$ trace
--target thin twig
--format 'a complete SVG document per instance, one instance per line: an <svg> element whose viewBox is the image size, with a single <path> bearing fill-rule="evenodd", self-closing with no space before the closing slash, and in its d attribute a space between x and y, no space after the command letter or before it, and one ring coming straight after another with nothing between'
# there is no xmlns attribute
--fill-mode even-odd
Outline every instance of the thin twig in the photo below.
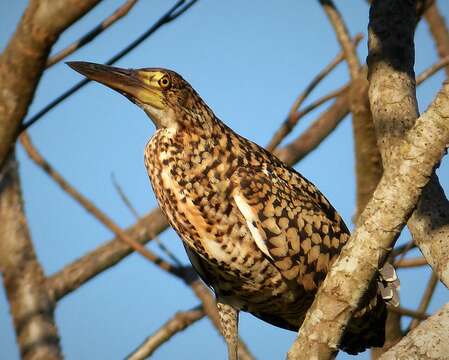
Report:
<svg viewBox="0 0 449 360"><path fill-rule="evenodd" d="M427 286L417 310L417 313L423 314L426 312L431 300L439 280L437 275L433 270ZM412 320L409 327L411 331L413 329L419 324L420 320L426 320L424 319L420 319L419 318Z"/></svg>
<svg viewBox="0 0 449 360"><path fill-rule="evenodd" d="M335 102L325 111L302 133L294 140L282 148L274 151L274 154L283 161L288 164L293 165L302 159L318 146L339 124L346 116L349 112L349 101L348 92L345 92L337 97Z"/></svg>
<svg viewBox="0 0 449 360"><path fill-rule="evenodd" d="M445 67L449 64L449 55L443 58L442 58L437 62L425 70L418 76L417 75L416 81L417 85L421 84L422 82L426 80L437 72Z"/></svg>
<svg viewBox="0 0 449 360"><path fill-rule="evenodd" d="M62 177L42 156L33 145L30 138L27 133L23 133L20 137L20 141L30 158L48 175L66 192L73 198L87 211L119 237L123 241L133 248L137 252L161 268L177 277L182 277L182 271L179 269L168 263L153 253L127 234L114 222L88 199L79 192Z"/></svg>
<svg viewBox="0 0 449 360"><path fill-rule="evenodd" d="M401 315L410 317L416 319L422 320L426 320L430 315L428 314L413 310L400 307L389 306L388 309L393 312L397 313Z"/></svg>
<svg viewBox="0 0 449 360"><path fill-rule="evenodd" d="M190 310L182 312L178 312L151 335L145 339L143 343L126 358L129 360L142 360L149 357L162 345L171 339L175 335L204 317L205 314L200 305Z"/></svg>
<svg viewBox="0 0 449 360"><path fill-rule="evenodd" d="M114 187L119 195L120 198L136 220L139 220L141 217L136 209L132 204L128 197L121 186L118 182L114 174L112 172L111 177L111 179Z"/></svg>
<svg viewBox="0 0 449 360"><path fill-rule="evenodd" d="M297 98L293 104L288 114L286 119L275 133L266 148L268 151L273 151L293 129L296 125L298 121L303 115L298 117L297 114L298 110L310 94L321 81L339 64L344 60L345 56L342 50L329 64L316 75L301 94ZM353 40L355 47L360 42L363 37L363 34L357 34Z"/></svg>
<svg viewBox="0 0 449 360"><path fill-rule="evenodd" d="M140 215L132 204L128 197L125 193L123 189L117 181L113 173L111 176L113 184L119 195L121 199L137 221L140 220ZM154 240L160 249L180 268L185 265L163 244L158 236L154 236Z"/></svg>
<svg viewBox="0 0 449 360"><path fill-rule="evenodd" d="M415 248L416 248L416 244L412 238L411 240L406 243L395 247L392 251L390 255L394 258L408 252L409 251Z"/></svg>
<svg viewBox="0 0 449 360"><path fill-rule="evenodd" d="M359 74L361 67L356 51L355 47L350 37L349 32L339 12L336 8L334 4L331 0L319 0L320 4L321 4L333 27L340 45L342 48L345 55L346 60L348 64L350 74L353 81Z"/></svg>
<svg viewBox="0 0 449 360"><path fill-rule="evenodd" d="M398 259L395 260L394 263L397 264L401 262L405 257L410 250L416 246L416 245L413 239L412 240L406 243L402 249L401 247L401 252L397 255L394 255L393 252L389 255L390 259L394 259L398 255Z"/></svg>
<svg viewBox="0 0 449 360"><path fill-rule="evenodd" d="M166 24L170 23L192 6L192 5L199 0L191 0L186 3L186 0L180 0L171 8L145 32L123 49L105 63L107 65L112 65L118 61L139 45L161 27ZM77 91L87 84L90 80L86 78L76 84L52 101L22 124L19 134L27 129L41 118L47 113Z"/></svg>
<svg viewBox="0 0 449 360"><path fill-rule="evenodd" d="M394 266L397 268L405 268L418 267L428 265L428 264L427 260L423 257L416 257L418 258L403 259L399 261L396 262Z"/></svg>
<svg viewBox="0 0 449 360"><path fill-rule="evenodd" d="M128 13L137 2L137 0L128 0L111 15L104 20L76 41L64 49L59 52L48 59L46 65L46 69L52 66L63 59L81 48L93 40L105 30L117 21L127 15Z"/></svg>

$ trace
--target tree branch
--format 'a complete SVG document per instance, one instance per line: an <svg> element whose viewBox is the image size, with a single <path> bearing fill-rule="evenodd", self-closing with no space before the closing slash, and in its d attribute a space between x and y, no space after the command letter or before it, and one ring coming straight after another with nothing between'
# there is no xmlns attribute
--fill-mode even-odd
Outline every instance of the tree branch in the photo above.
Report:
<svg viewBox="0 0 449 360"><path fill-rule="evenodd" d="M171 339L175 335L204 317L204 312L199 306L191 310L182 312L178 312L160 328L146 339L140 346L127 357L127 360L143 360L149 357L162 345Z"/></svg>
<svg viewBox="0 0 449 360"><path fill-rule="evenodd" d="M22 359L29 360L51 360L62 359L62 354L59 344L59 337L54 318L54 301L48 296L43 269L37 259L30 236L23 209L22 197L17 170L17 164L12 154L0 173L0 221L2 225L0 229L0 269L3 275L3 279Z"/></svg>
<svg viewBox="0 0 449 360"><path fill-rule="evenodd" d="M64 49L60 51L56 54L47 59L46 68L48 68L52 66L63 59L81 48L93 40L105 30L116 22L121 19L128 14L128 13L137 2L137 0L128 0L112 14L91 30L79 39Z"/></svg>
<svg viewBox="0 0 449 360"><path fill-rule="evenodd" d="M47 285L50 294L53 300L57 301L72 292L103 271L113 266L119 262L125 257L133 252L132 248L117 237L93 250L82 257L67 265L61 270L47 278ZM124 230L127 235L140 243L145 244L168 227L167 220L160 209L158 207L143 217L134 225Z"/></svg>
<svg viewBox="0 0 449 360"><path fill-rule="evenodd" d="M427 183L435 165L445 153L445 148L449 141L449 82L445 84L430 107L416 122L415 126L410 130L404 143L398 148L396 157L384 173L380 182L359 220L357 228L333 265L320 288L312 305L308 312L300 330L301 335L294 343L288 354L288 359L309 359L320 354L320 359L328 359L335 354L346 325L358 307L359 302L386 256L397 238L420 196L422 189ZM396 196L400 193L401 197Z"/></svg>
<svg viewBox="0 0 449 360"><path fill-rule="evenodd" d="M412 359L429 360L442 360L446 359L449 352L449 343L441 339L446 339L449 332L449 303L445 305L436 313L423 322L400 341L397 345L393 346L390 350L383 354L380 360Z"/></svg>
<svg viewBox="0 0 449 360"><path fill-rule="evenodd" d="M441 58L449 56L449 30L445 22L444 18L441 14L439 10L436 2L434 2L426 11L424 14L425 19L429 26L430 31L435 41L437 48L438 53ZM447 77L449 77L449 65L445 69Z"/></svg>
<svg viewBox="0 0 449 360"><path fill-rule="evenodd" d="M68 194L83 207L86 211L92 215L101 223L110 230L122 241L131 247L141 255L162 269L181 279L183 277L181 269L179 269L162 259L146 248L140 243L136 241L125 232L110 218L104 213L91 201L79 192L71 185L45 160L32 143L30 138L27 133L23 133L20 137L20 141L28 155L36 164Z"/></svg>
<svg viewBox="0 0 449 360"><path fill-rule="evenodd" d="M138 46L160 28L160 27L173 21L181 15L197 2L197 0L189 0L186 4L186 0L179 0L163 15L147 30L123 49L107 61L104 63L107 65L112 65L121 59ZM88 79L84 79L76 84L56 98L27 120L20 128L20 132L24 132L26 130L51 110L91 81Z"/></svg>
<svg viewBox="0 0 449 360"><path fill-rule="evenodd" d="M308 112L302 111L298 111L303 103L319 83L339 64L344 60L345 56L344 52L342 51L322 70L315 76L303 92L298 97L293 104L288 114L287 118L273 136L266 148L268 150L272 152L293 129L301 118L310 111L315 108L311 108ZM358 44L363 37L360 33L353 38L354 46Z"/></svg>
<svg viewBox="0 0 449 360"><path fill-rule="evenodd" d="M18 133L21 122L27 113L30 104L33 98L37 84L44 70L47 57L52 47L62 32L96 5L101 0L79 0L75 1L57 0L30 0L29 4L6 48L0 57L0 83L2 87L0 94L0 167L2 166L8 153L11 149Z"/></svg>
<svg viewBox="0 0 449 360"><path fill-rule="evenodd" d="M429 305L435 290L438 283L438 277L433 271L432 273L425 291L423 295L417 310L418 315L419 314L425 314ZM424 320L416 315L416 318L412 321L410 325L410 329L414 329L419 323L419 320Z"/></svg>
<svg viewBox="0 0 449 360"><path fill-rule="evenodd" d="M346 116L349 112L349 102L348 93L345 92L336 98L336 101L304 132L296 139L282 148L274 151L274 154L280 159L289 165L293 165L302 159L319 145L338 125Z"/></svg>
<svg viewBox="0 0 449 360"><path fill-rule="evenodd" d="M404 137L408 130L412 128L418 115L418 110L415 92L415 84L413 67L414 61L414 52L413 37L416 20L413 4L405 1L396 1L392 2L376 1L372 7L369 32L369 54L368 59L370 87L369 91L371 107L374 116L379 147L382 154L384 167L389 166L396 166L394 159L398 154L400 148L405 141ZM449 285L449 227L449 203L439 182L437 176L433 174L428 184L423 190L422 195L413 214L408 223L413 238L428 262L445 285Z"/></svg>

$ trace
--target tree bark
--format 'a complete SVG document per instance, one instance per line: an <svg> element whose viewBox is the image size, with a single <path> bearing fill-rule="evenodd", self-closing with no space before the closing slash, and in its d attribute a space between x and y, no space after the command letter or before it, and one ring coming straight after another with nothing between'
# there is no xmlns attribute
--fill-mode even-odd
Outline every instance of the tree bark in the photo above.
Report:
<svg viewBox="0 0 449 360"><path fill-rule="evenodd" d="M61 350L59 344L59 337L53 315L55 303L49 297L46 286L43 270L37 259L30 237L23 209L21 191L17 171L17 164L14 158L12 155L0 173L0 221L2 225L0 229L0 269L3 275L3 280L11 312L22 359L31 360L51 360L62 359Z"/></svg>
<svg viewBox="0 0 449 360"><path fill-rule="evenodd" d="M375 1L370 13L369 42L369 54L368 58L370 87L369 91L371 110L373 114L378 140L378 144L382 155L384 168L396 166L395 158L400 156L399 149L406 140L405 135L413 126L418 115L418 109L415 92L414 66L414 46L413 39L416 20L414 7L411 1ZM408 222L408 226L416 243L431 266L445 285L449 287L449 203L434 172L429 182L423 190L421 198L414 213Z"/></svg>
<svg viewBox="0 0 449 360"><path fill-rule="evenodd" d="M430 317L413 330L396 345L380 357L380 360L394 360L398 359L417 360L444 360L448 358L449 350L449 342L447 342L447 337L449 333L449 303L442 307L439 311Z"/></svg>
<svg viewBox="0 0 449 360"><path fill-rule="evenodd" d="M357 228L344 248L319 289L314 302L308 312L300 330L301 336L296 339L288 354L288 359L308 359L312 358L329 359L335 354L345 328L353 313L357 310L359 302L376 273L378 268L383 262L417 203L423 188L428 182L434 167L444 154L449 140L449 82L445 84L430 107L416 122L415 126L408 132L406 139L397 150L396 157L389 159L392 163L386 168L379 184L359 220Z"/></svg>
<svg viewBox="0 0 449 360"><path fill-rule="evenodd" d="M1 86L0 99L0 167L2 166L16 139L22 120L26 114L34 95L37 84L45 68L48 55L53 45L63 31L96 5L100 0L31 0L15 32L4 51L0 56L0 82Z"/></svg>

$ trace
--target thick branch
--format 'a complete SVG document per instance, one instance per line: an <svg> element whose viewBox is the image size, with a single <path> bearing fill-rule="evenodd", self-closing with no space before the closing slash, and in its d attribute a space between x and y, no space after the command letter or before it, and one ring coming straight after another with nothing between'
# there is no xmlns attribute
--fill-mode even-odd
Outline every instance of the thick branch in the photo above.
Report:
<svg viewBox="0 0 449 360"><path fill-rule="evenodd" d="M449 342L445 341L449 332L449 303L442 307L439 311L430 317L413 330L396 345L384 354L380 359L381 360L411 359L430 360L446 360L449 353Z"/></svg>
<svg viewBox="0 0 449 360"><path fill-rule="evenodd" d="M413 37L416 19L413 4L407 1L376 1L372 7L369 32L369 45L370 51L368 59L370 87L369 91L371 108L374 117L378 139L378 144L382 154L384 167L395 166L394 157L400 155L399 150L405 140L404 136L413 125L418 115L418 110L415 92L415 84L413 67L414 61L414 52ZM431 266L445 285L449 285L449 213L449 203L446 198L437 177L433 174L428 184L424 189L415 211L409 221L408 226L416 243Z"/></svg>
<svg viewBox="0 0 449 360"><path fill-rule="evenodd" d="M44 70L48 54L61 33L74 22L95 6L101 0L79 0L75 1L57 0L31 0L14 34L11 38L6 48L0 57L0 83L2 88L0 92L0 165L1 167L17 136L20 124L26 113L34 95L36 86Z"/></svg>
<svg viewBox="0 0 449 360"><path fill-rule="evenodd" d="M59 344L59 337L53 315L55 304L48 295L43 270L37 259L32 243L24 214L20 186L17 171L17 164L11 155L0 172L0 234L0 269L3 275L3 279L22 359L44 360L62 359L61 350Z"/></svg>
<svg viewBox="0 0 449 360"><path fill-rule="evenodd" d="M445 84L430 107L417 121L414 127L407 135L406 141L398 148L398 153L392 165L386 170L370 201L361 216L356 229L321 286L300 330L301 336L296 340L289 353L289 359L309 359L319 355L320 359L329 359L336 352L345 328L377 270L379 265L383 263L387 254L406 222L420 196L422 189L428 181L435 165L445 153L445 148L449 141L449 83Z"/></svg>

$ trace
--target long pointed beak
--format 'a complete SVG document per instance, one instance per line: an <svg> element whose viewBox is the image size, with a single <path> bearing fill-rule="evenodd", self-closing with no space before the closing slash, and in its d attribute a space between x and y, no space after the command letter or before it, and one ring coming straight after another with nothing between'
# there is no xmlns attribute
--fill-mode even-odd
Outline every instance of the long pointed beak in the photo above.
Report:
<svg viewBox="0 0 449 360"><path fill-rule="evenodd" d="M145 84L144 80L139 74L139 70L126 69L93 63L87 62L75 61L66 63L76 71L90 79L98 82L115 90L125 96L133 102L139 104L147 104L162 110L163 105L161 97L161 92Z"/></svg>

